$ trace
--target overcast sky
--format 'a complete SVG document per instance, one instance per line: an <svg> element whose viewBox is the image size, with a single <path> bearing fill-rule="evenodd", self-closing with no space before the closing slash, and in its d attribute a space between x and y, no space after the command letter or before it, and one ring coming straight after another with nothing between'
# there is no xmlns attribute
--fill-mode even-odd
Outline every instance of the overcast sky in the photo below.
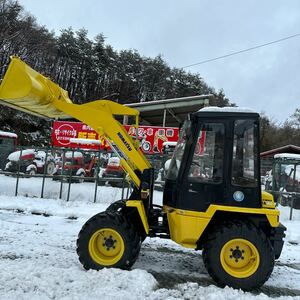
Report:
<svg viewBox="0 0 300 300"><path fill-rule="evenodd" d="M149 1L133 0L116 0L112 1L94 0L53 0L49 1L31 0L18 0L22 5L37 18L38 23L59 34L59 29L71 27L76 30L83 27L87 29L91 38L102 32L106 38L106 42L118 50L131 48L138 50L141 55L155 57L160 53L171 67L181 67L229 53L261 44L295 34L300 33L300 0L270 0L266 1L258 0L204 0L153 0ZM300 36L276 44L216 61L188 68L186 70L200 74L206 82L217 90L223 89L227 97L239 106L252 108L260 112L264 112L275 121L282 122L292 114L300 105Z"/></svg>

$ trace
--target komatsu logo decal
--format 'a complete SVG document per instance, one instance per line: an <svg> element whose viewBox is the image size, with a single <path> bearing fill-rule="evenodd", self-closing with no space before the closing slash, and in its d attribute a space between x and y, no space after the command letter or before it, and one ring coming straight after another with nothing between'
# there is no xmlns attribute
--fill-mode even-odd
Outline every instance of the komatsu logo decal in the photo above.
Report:
<svg viewBox="0 0 300 300"><path fill-rule="evenodd" d="M132 149L128 142L127 142L123 136L119 131L117 134L124 144L129 151L133 150Z"/></svg>

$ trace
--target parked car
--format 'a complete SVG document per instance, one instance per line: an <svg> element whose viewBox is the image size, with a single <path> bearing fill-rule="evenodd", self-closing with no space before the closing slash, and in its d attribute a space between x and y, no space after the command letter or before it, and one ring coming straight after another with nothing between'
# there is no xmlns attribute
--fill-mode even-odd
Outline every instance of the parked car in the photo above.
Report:
<svg viewBox="0 0 300 300"><path fill-rule="evenodd" d="M46 175L52 175L54 171L55 167L54 158L50 153L47 156L45 151L38 151L34 149L26 149L21 151L16 151L12 153L7 157L8 161L5 167L5 171L10 172L17 173L18 171L25 174L34 175L38 173L43 175L44 171Z"/></svg>

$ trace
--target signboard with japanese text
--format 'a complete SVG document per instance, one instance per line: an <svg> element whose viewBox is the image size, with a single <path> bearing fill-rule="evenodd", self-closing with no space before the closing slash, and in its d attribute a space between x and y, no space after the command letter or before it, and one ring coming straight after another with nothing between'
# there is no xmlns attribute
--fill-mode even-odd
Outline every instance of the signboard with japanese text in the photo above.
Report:
<svg viewBox="0 0 300 300"><path fill-rule="evenodd" d="M99 136L92 128L85 124L80 122L54 121L52 132L52 145L56 147L67 147L76 148L93 149L97 150L107 148L108 146L105 140L103 139L100 144L95 142L94 145L90 140L99 140ZM141 126L138 127L138 136L140 143L140 147L143 152L147 154L161 153L164 142L177 142L179 129L171 127L142 126ZM136 131L134 126L124 125L124 127L130 135L136 138ZM83 138L90 141L86 144L82 143ZM80 144L74 143L74 139L81 140ZM73 142L69 142L71 138Z"/></svg>
<svg viewBox="0 0 300 300"><path fill-rule="evenodd" d="M55 121L54 120L53 127L51 137L52 141L52 145L56 147L81 148L99 150L99 144L94 144L90 143L85 145L78 145L75 143L71 143L70 139L81 139L98 140L99 138L98 134L89 126L80 122Z"/></svg>
<svg viewBox="0 0 300 300"><path fill-rule="evenodd" d="M140 147L143 152L147 154L153 154L162 152L163 144L165 142L177 142L178 138L179 130L178 128L170 127L143 126L139 126L138 131L138 138L140 142ZM126 125L124 126L130 136L136 137L136 132L135 127Z"/></svg>

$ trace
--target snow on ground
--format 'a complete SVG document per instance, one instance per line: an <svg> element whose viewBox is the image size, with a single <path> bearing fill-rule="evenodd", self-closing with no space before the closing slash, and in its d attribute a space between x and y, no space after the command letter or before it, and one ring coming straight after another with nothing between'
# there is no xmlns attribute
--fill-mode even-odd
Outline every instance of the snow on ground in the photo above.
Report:
<svg viewBox="0 0 300 300"><path fill-rule="evenodd" d="M206 271L202 261L201 252L183 248L168 240L146 238L143 244L139 258L131 271L126 271L115 269L104 269L98 272L84 270L78 260L76 252L76 243L77 235L85 221L93 215L103 210L112 202L121 198L121 189L108 187L98 187L97 200L94 204L94 183L72 184L70 201L59 200L60 183L46 179L44 198L40 199L41 178L20 178L19 197L14 197L16 178L0 175L0 299L219 299L267 299L277 297L284 299L300 299L300 211L294 210L293 220L289 222L289 207L279 207L282 212L281 221L288 227L286 239L282 255L276 264L272 275L268 282L258 291L247 293L227 287L223 289L216 287ZM159 204L162 195L160 191L155 193L155 202ZM64 184L63 199L66 199L68 184Z"/></svg>

